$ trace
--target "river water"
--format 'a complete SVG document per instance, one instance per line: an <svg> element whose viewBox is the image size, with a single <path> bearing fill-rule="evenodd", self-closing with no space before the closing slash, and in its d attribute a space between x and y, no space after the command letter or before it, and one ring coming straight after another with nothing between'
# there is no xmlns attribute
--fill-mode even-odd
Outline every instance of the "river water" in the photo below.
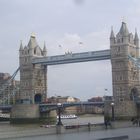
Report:
<svg viewBox="0 0 140 140"><path fill-rule="evenodd" d="M84 132L75 133L65 134L54 134L48 135L41 132L45 131L51 131L51 128L40 128L40 126L36 124L37 125L11 125L8 123L0 123L0 140L6 139L11 140L73 140L71 139L76 140L92 140L94 133ZM62 120L63 124L65 125L69 125L76 124L74 125L82 124L95 123L102 123L104 119L103 120L103 116L91 116L85 115L81 117L79 117L76 119L66 119ZM28 135L29 133L33 133L37 135L35 136L31 135L33 136ZM24 133L26 134L22 136L22 133ZM18 135L21 134L20 136ZM27 132L27 136L26 135Z"/></svg>

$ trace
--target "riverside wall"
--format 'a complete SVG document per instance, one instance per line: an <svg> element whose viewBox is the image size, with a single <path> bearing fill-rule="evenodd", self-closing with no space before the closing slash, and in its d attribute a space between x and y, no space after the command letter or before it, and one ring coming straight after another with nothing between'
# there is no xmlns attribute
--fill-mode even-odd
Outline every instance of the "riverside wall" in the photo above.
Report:
<svg viewBox="0 0 140 140"><path fill-rule="evenodd" d="M7 130L7 128L5 127L2 128L4 129L0 131L0 139L9 138L16 138L36 136L47 135L64 134L73 133L91 131L91 132L103 130L107 130L106 129L103 123L99 123L101 124L90 124L90 127L89 124L78 125L60 126L50 125L52 126L44 126L46 125L40 126L36 124L32 125L27 125L25 128L25 125L13 125L10 127L8 127L8 131L4 131L5 129ZM111 128L109 125L107 129L111 129L120 128L135 127L133 126L132 126L132 122L125 121L127 122L121 121L115 121L117 122L113 122Z"/></svg>

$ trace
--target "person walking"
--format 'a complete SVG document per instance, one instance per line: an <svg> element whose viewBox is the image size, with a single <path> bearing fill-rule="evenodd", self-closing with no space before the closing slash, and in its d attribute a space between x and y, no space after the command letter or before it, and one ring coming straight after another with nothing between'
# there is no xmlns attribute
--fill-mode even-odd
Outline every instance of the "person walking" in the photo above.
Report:
<svg viewBox="0 0 140 140"><path fill-rule="evenodd" d="M104 123L105 125L106 130L108 125L108 120L106 118Z"/></svg>
<svg viewBox="0 0 140 140"><path fill-rule="evenodd" d="M140 128L140 118L138 118L138 125Z"/></svg>

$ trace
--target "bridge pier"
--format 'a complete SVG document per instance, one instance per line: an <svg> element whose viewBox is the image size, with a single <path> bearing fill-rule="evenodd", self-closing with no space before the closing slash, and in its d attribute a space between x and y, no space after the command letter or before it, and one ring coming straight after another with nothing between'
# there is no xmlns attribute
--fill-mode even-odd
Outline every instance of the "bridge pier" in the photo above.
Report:
<svg viewBox="0 0 140 140"><path fill-rule="evenodd" d="M49 113L47 113L44 115L41 114L39 109L39 105L37 104L19 104L17 105L13 105L12 108L10 116L10 123L15 124L31 123L38 123L42 122L47 123L52 123L56 122L56 111L52 111Z"/></svg>
<svg viewBox="0 0 140 140"><path fill-rule="evenodd" d="M25 123L32 123L39 122L40 115L39 110L39 105L33 104L19 104L17 105L13 105L12 108L10 116L10 123L20 124Z"/></svg>
<svg viewBox="0 0 140 140"><path fill-rule="evenodd" d="M56 116L57 118L56 110L52 110L54 111L44 112L46 113L40 113L40 120L41 122L45 122L47 124L52 124L56 123Z"/></svg>
<svg viewBox="0 0 140 140"><path fill-rule="evenodd" d="M135 103L132 101L126 101L121 103L115 102L114 103L114 119L117 120L130 120L134 117L138 117L139 116L138 113L139 115L139 110ZM111 119L112 117L112 110L111 105L112 101L105 101L104 108L104 115L105 119Z"/></svg>

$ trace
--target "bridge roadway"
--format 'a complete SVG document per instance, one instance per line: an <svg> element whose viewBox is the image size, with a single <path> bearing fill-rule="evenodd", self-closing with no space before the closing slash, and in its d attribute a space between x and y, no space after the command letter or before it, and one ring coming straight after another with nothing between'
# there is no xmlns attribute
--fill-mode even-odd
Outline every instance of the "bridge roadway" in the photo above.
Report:
<svg viewBox="0 0 140 140"><path fill-rule="evenodd" d="M62 103L61 106L58 107L65 108L73 106L104 106L104 102L77 102L69 103L65 102L67 103ZM41 113L46 112L53 110L57 110L58 106L57 103L52 103L50 104L40 104L40 111Z"/></svg>
<svg viewBox="0 0 140 140"><path fill-rule="evenodd" d="M73 106L77 106L84 105L89 106L87 105L92 106L90 105L97 106L103 106L104 104L104 102L77 102L73 103L62 103L62 106L60 107L65 108ZM57 103L46 103L48 104L45 103L43 104L39 104L40 111L41 113L53 110L56 110L58 107ZM12 105L0 105L0 110L10 112L12 107Z"/></svg>
<svg viewBox="0 0 140 140"><path fill-rule="evenodd" d="M81 102L67 103L62 103L61 106L63 108L65 108L73 106L83 106L81 105L86 106L104 106L104 102L88 102L84 101L86 102ZM41 113L46 112L53 110L56 110L58 107L57 103L42 103L40 104L39 105L40 111ZM0 110L5 111L9 111L10 113L12 106L13 105L0 105ZM140 100L135 100L136 105L139 105L140 107Z"/></svg>
<svg viewBox="0 0 140 140"><path fill-rule="evenodd" d="M81 62L92 61L103 60L110 59L111 57L110 50L102 50L100 51L94 51L79 53L70 53L72 52L65 53L65 55L48 56L46 57L37 57L33 58L32 63L33 64L51 65L65 64L70 63L76 63Z"/></svg>

